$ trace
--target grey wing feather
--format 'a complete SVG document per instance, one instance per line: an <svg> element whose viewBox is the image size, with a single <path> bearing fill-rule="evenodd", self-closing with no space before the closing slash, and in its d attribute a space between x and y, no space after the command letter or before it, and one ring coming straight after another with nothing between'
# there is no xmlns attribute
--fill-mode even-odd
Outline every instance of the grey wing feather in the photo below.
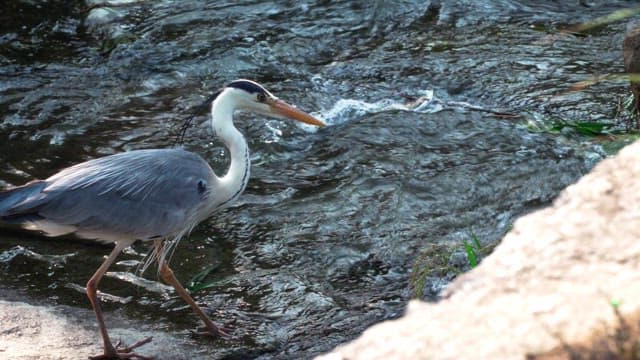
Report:
<svg viewBox="0 0 640 360"><path fill-rule="evenodd" d="M70 167L44 181L46 185L42 191L13 206L5 215L14 217L18 214L36 214L44 219L43 223L53 223L64 228L57 232L74 231L81 237L96 238L108 241L117 241L123 239L144 239L174 235L194 225L203 218L201 213L212 191L214 175L207 163L198 155L182 150L168 149L164 150L139 150L96 159Z"/></svg>
<svg viewBox="0 0 640 360"><path fill-rule="evenodd" d="M20 223L26 220L37 218L37 214L20 212L17 213L12 210L21 204L31 201L30 200L38 197L42 190L46 187L46 182L39 180L37 180L9 190L0 192L0 216L3 221L10 223Z"/></svg>

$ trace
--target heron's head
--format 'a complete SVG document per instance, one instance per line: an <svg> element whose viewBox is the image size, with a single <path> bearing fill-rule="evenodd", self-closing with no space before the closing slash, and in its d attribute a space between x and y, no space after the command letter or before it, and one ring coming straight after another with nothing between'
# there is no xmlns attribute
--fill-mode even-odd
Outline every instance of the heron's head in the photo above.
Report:
<svg viewBox="0 0 640 360"><path fill-rule="evenodd" d="M234 101L236 109L255 112L264 115L279 118L286 118L300 121L309 124L321 127L325 125L323 122L287 103L279 99L259 84L249 80L242 79L235 80L228 84L222 91L226 96L231 96Z"/></svg>

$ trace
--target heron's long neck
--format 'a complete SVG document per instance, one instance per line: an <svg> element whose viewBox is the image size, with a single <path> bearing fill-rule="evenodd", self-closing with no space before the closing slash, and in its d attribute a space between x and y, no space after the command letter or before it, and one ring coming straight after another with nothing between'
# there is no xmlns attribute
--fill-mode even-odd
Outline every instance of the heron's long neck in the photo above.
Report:
<svg viewBox="0 0 640 360"><path fill-rule="evenodd" d="M230 165L228 171L224 176L219 178L220 186L220 198L222 198L224 204L231 202L243 192L249 180L250 165L248 145L243 136L234 126L232 117L235 110L235 105L233 99L228 96L223 92L212 105L212 124L215 132L229 150L230 154Z"/></svg>

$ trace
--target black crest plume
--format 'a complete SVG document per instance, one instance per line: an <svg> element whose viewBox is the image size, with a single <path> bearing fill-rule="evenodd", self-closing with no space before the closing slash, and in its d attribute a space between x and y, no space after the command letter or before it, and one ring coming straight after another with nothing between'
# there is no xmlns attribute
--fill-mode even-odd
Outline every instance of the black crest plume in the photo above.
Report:
<svg viewBox="0 0 640 360"><path fill-rule="evenodd" d="M219 96L222 91L222 88L210 96L202 103L194 108L189 116L183 120L180 130L173 145L174 147L177 145L182 145L187 131L193 125L193 121L196 116L206 111L209 107L212 101L213 101Z"/></svg>

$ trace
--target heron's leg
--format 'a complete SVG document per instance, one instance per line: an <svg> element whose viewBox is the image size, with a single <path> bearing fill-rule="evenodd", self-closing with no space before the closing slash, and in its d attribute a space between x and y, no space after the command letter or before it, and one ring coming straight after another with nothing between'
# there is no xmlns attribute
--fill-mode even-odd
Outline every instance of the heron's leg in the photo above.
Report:
<svg viewBox="0 0 640 360"><path fill-rule="evenodd" d="M86 286L87 295L95 313L98 322L99 328L104 344L104 354L89 358L92 359L151 359L131 352L133 349L149 342L151 338L143 340L126 349L118 351L111 341L107 332L101 308L97 294L98 284L110 266L119 254L129 243L126 242L122 243L117 243L112 251L107 258L89 280Z"/></svg>
<svg viewBox="0 0 640 360"><path fill-rule="evenodd" d="M110 266L119 254L124 248L124 244L116 243L114 248L107 258L88 281L86 285L86 289L87 295L94 311L98 322L99 328L104 344L104 354L115 358L117 355L115 348L111 342L105 325L99 300L97 297L97 289L100 281Z"/></svg>
<svg viewBox="0 0 640 360"><path fill-rule="evenodd" d="M204 322L207 329L210 334L217 335L223 337L230 337L227 333L215 325L210 319L195 302L186 290L181 284L175 276L173 272L169 267L166 259L162 256L163 244L162 240L156 240L154 244L158 261L159 271L160 275L164 281L172 285L180 296L192 309L200 318Z"/></svg>

